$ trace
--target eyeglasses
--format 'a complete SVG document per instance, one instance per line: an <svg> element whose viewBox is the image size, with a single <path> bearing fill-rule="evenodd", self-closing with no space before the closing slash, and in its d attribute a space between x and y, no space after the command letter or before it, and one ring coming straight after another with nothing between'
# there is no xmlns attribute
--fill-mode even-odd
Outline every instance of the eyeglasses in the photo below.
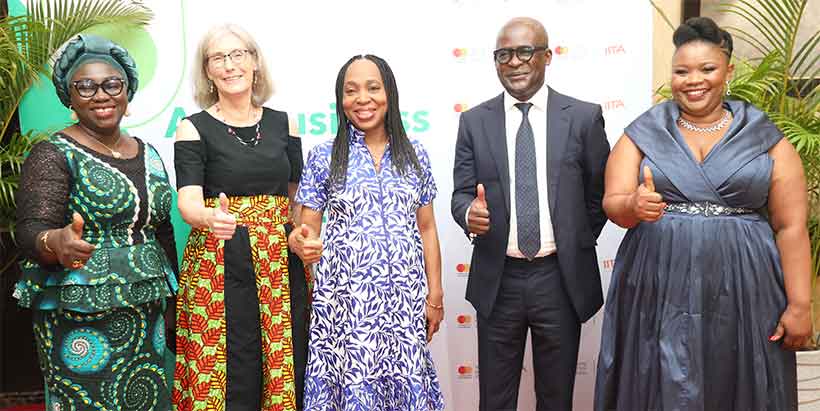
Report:
<svg viewBox="0 0 820 411"><path fill-rule="evenodd" d="M545 53L550 52L548 47L521 46L516 48L500 48L494 51L493 53L495 61L500 64L505 64L511 61L513 54L515 54L519 60L523 63L530 61L536 51L545 51Z"/></svg>
<svg viewBox="0 0 820 411"><path fill-rule="evenodd" d="M219 53L209 56L207 60L209 65L213 68L221 68L225 66L226 62L230 59L231 63L235 65L239 65L244 62L248 54L252 54L255 52L245 49L235 49L225 53Z"/></svg>
<svg viewBox="0 0 820 411"><path fill-rule="evenodd" d="M112 97L116 97L120 95L124 88L125 82L122 78L113 77L106 79L100 83L98 83L90 79L85 79L74 81L71 83L81 98L90 98L96 95L99 88L101 88L108 95Z"/></svg>

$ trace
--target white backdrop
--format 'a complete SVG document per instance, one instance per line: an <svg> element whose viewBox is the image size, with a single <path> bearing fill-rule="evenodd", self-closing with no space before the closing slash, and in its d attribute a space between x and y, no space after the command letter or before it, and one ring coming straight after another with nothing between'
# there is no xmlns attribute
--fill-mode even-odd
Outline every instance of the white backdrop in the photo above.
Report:
<svg viewBox="0 0 820 411"><path fill-rule="evenodd" d="M157 16L141 37L130 34L119 39L137 58L142 86L129 110L134 114L124 122L131 133L151 142L159 149L170 171L173 167L173 130L180 117L198 111L192 99L190 79L191 63L198 39L211 25L228 22L242 25L257 39L268 61L277 92L267 106L286 111L299 125L305 156L311 147L334 136L335 128L334 82L339 67L353 54L374 53L386 59L396 74L408 134L422 142L430 154L439 194L434 204L442 246L446 315L444 324L431 346L449 411L478 409L478 368L474 309L464 299L471 249L460 228L453 221L449 212L453 157L459 113L503 91L496 77L491 54L499 28L512 16L530 16L539 19L547 29L553 57L546 81L556 90L603 106L609 140L613 145L627 124L651 105L652 20L649 1L567 0L453 0L379 1L374 0L267 2L244 0L145 0ZM575 393L575 410L591 410L602 312L583 327ZM622 232L609 223L599 241L598 252L606 293L614 257ZM533 410L535 406L530 354L525 359L518 409Z"/></svg>

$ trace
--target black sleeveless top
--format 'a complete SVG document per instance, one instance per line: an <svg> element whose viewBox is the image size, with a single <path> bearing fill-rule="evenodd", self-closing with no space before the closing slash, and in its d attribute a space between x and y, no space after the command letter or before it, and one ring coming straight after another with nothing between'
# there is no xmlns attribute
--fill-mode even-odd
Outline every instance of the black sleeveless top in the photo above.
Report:
<svg viewBox="0 0 820 411"><path fill-rule="evenodd" d="M237 136L230 133L228 125L218 120L205 110L188 117L200 135L200 141L179 141L175 143L175 165L177 188L192 185L202 186L204 198L217 197L221 191L230 196L275 195L288 196L288 183L299 183L303 162L300 138L289 136L288 119L286 113L263 107L263 113L259 125L261 140L255 145L241 143L239 139L246 141L251 140L256 136L256 125L248 127L231 127Z"/></svg>

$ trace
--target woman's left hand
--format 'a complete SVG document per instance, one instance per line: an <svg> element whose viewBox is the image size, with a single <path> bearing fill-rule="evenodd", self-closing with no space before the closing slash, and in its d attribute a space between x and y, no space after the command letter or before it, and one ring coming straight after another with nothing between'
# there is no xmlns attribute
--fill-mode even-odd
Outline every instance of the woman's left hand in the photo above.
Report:
<svg viewBox="0 0 820 411"><path fill-rule="evenodd" d="M781 316L773 335L770 337L770 341L777 341L782 339L784 349L793 350L798 350L804 347L808 341L812 331L811 316L809 308L802 308L789 304L784 312Z"/></svg>
<svg viewBox="0 0 820 411"><path fill-rule="evenodd" d="M425 302L427 331L427 342L429 343L432 339L433 335L437 332L444 317L443 298L440 294L439 296L428 295Z"/></svg>

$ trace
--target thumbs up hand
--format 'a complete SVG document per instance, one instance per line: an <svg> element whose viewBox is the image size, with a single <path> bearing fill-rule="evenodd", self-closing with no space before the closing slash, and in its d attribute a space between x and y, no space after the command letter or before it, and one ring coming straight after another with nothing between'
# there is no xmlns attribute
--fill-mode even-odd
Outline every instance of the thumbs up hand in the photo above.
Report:
<svg viewBox="0 0 820 411"><path fill-rule="evenodd" d="M323 244L318 235L311 227L305 224L300 224L302 225L292 231L288 239L290 249L300 257L304 264L312 264L319 261L323 250Z"/></svg>
<svg viewBox="0 0 820 411"><path fill-rule="evenodd" d="M229 212L229 201L227 197L224 193L220 193L219 198L219 206L205 210L210 214L206 214L206 224L212 231L217 239L224 240L229 240L233 237L236 227L236 218Z"/></svg>
<svg viewBox="0 0 820 411"><path fill-rule="evenodd" d="M642 221L653 222L659 220L663 215L666 204L660 194L655 191L655 187L651 170L647 165L643 167L644 181L638 187L631 197L632 210L636 217Z"/></svg>
<svg viewBox="0 0 820 411"><path fill-rule="evenodd" d="M82 239L83 229L85 224L81 215L75 212L72 216L72 222L59 230L59 234L55 236L57 240L55 245L49 245L60 264L69 269L77 269L82 267L91 256L96 247Z"/></svg>
<svg viewBox="0 0 820 411"><path fill-rule="evenodd" d="M482 183L476 186L477 195L470 205L467 219L468 231L476 235L482 235L488 232L490 227L490 215L486 199L485 189Z"/></svg>

